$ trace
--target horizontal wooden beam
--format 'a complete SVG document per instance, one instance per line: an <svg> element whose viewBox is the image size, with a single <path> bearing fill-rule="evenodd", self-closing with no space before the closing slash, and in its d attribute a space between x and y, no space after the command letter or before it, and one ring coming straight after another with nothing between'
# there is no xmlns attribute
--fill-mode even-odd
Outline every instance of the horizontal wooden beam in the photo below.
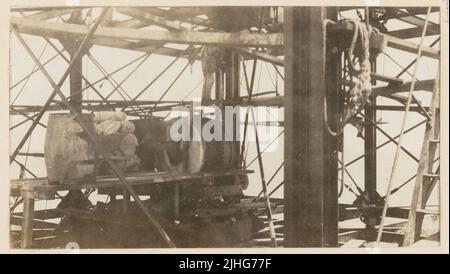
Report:
<svg viewBox="0 0 450 274"><path fill-rule="evenodd" d="M420 45L403 39L384 34L380 34L380 35L384 35L387 41L387 46L393 48L400 50L401 50L415 54L417 54ZM431 57L429 58L439 59L440 57L440 50L436 49L426 46L422 46L422 56Z"/></svg>
<svg viewBox="0 0 450 274"><path fill-rule="evenodd" d="M283 66L284 66L284 60L279 58L276 56L263 52L247 48L235 48L233 49L244 55L246 55L258 58L259 59L264 61L269 62L276 65Z"/></svg>
<svg viewBox="0 0 450 274"><path fill-rule="evenodd" d="M372 33L371 39L383 41L384 39L387 43L387 46L396 49L401 50L415 54L417 54L419 48L419 44L402 39L392 36L386 34L376 33ZM340 23L330 24L329 25L327 30L333 32L339 32L343 33L348 32L353 32L354 28L353 24L349 22ZM422 56L424 56L436 59L440 59L440 50L430 47L426 46L422 46ZM377 36L383 36L378 38Z"/></svg>
<svg viewBox="0 0 450 274"><path fill-rule="evenodd" d="M19 12L38 11L46 11L57 10L70 9L75 10L80 9L89 8L89 6L76 6L72 7L66 6L15 6L11 7L11 9L12 12Z"/></svg>
<svg viewBox="0 0 450 274"><path fill-rule="evenodd" d="M377 111L405 111L405 106L383 105L377 105L376 108ZM417 112L421 112L421 108L416 106L410 106L410 111ZM424 107L427 112L429 109L429 107Z"/></svg>
<svg viewBox="0 0 450 274"><path fill-rule="evenodd" d="M403 80L399 78L392 77L380 74L372 72L371 75L371 79L374 80L385 82L391 84L402 84L403 82Z"/></svg>
<svg viewBox="0 0 450 274"><path fill-rule="evenodd" d="M407 17L402 17L398 18L398 20L414 25L417 27L421 28L422 30L425 25L425 20L417 16L405 16ZM433 22L429 21L427 26L427 30L434 34L440 34L440 25Z"/></svg>
<svg viewBox="0 0 450 274"><path fill-rule="evenodd" d="M421 36L423 31L422 28L417 27L413 27L413 28L402 29L393 31L390 31L386 34L388 35L399 38L404 39L416 38ZM426 36L435 35L435 33L431 31L427 30L426 35Z"/></svg>
<svg viewBox="0 0 450 274"><path fill-rule="evenodd" d="M140 29L101 27L97 29L93 39L100 37L102 38L123 39L142 41L189 44L215 45L217 46L237 46L260 47L279 47L283 46L283 33L277 33L264 34L260 33L243 33L239 32L235 33L208 32L190 31L180 31L176 32L158 31ZM73 24L65 24L34 20L25 18L11 17L10 20L11 24L16 27L19 32L29 34L54 38L79 39L85 36L88 30L85 26Z"/></svg>
<svg viewBox="0 0 450 274"><path fill-rule="evenodd" d="M192 52L192 50L182 50L161 46L157 44L153 43L130 42L130 41L114 39L106 38L96 38L91 41L94 45L117 48L121 49L137 51L144 52L151 52L154 54L169 56L176 57L180 56L181 57L190 55ZM194 56L196 60L200 58Z"/></svg>
<svg viewBox="0 0 450 274"><path fill-rule="evenodd" d="M140 20L134 18L130 18L122 21L114 21L110 22L108 26L112 27L127 28L140 28L148 26L148 24L143 22Z"/></svg>
<svg viewBox="0 0 450 274"><path fill-rule="evenodd" d="M425 7L416 7L406 8L404 9L408 12L403 11L398 8L390 7L391 8L385 8L390 10L384 15L383 14L383 19L396 19L408 16L411 16L421 14L426 15L429 8ZM431 13L440 11L440 7L432 7L431 9Z"/></svg>
<svg viewBox="0 0 450 274"><path fill-rule="evenodd" d="M134 7L117 7L116 10L121 13L134 18L128 20L132 22L137 25L136 21L143 25L155 25L172 30L183 30L188 31L188 29L180 25L183 23L191 24L207 27L211 27L211 22L205 22L205 20L197 17L193 17L185 20L173 20L165 18L165 14L161 14L161 9L154 8L152 9L142 9Z"/></svg>
<svg viewBox="0 0 450 274"><path fill-rule="evenodd" d="M147 104L142 104L138 102L135 104L130 104L130 102L124 101L121 103L96 104L89 105L83 104L80 109L90 111L104 111L111 110L111 107L116 108L121 108L125 105L145 105ZM10 110L10 115L22 115L25 113L33 113L39 111L43 107L36 105L37 106L28 105L26 106L15 106L15 110ZM153 111L162 111L169 110L176 105L180 105L182 102L179 104L173 103L169 106L162 104L170 104L167 102L160 102L156 107L153 102L151 107L144 107L141 109L150 109ZM58 103L49 106L47 109L48 112L57 111L62 111L69 110L65 106Z"/></svg>
<svg viewBox="0 0 450 274"><path fill-rule="evenodd" d="M250 102L247 100L242 100L242 97L238 100L228 100L224 101L225 106L226 105L232 105L247 106L251 105L252 106L264 106L268 107L272 106L281 107L283 106L283 96L268 96L266 97L262 97L252 98Z"/></svg>
<svg viewBox="0 0 450 274"><path fill-rule="evenodd" d="M397 93L403 92L407 92L410 90L411 86L411 82L409 82L399 85L389 85L382 87L373 87L372 92L371 96L377 97L375 96L391 95ZM435 80L433 79L428 79L430 80L426 80L416 81L415 84L414 89L417 90L432 91L434 86Z"/></svg>
<svg viewBox="0 0 450 274"><path fill-rule="evenodd" d="M121 13L139 20L149 25L155 25L171 30L186 30L187 32L187 29L181 26L182 21L173 21L165 19L165 18L148 13L142 10L137 8L127 7L117 7L116 10Z"/></svg>

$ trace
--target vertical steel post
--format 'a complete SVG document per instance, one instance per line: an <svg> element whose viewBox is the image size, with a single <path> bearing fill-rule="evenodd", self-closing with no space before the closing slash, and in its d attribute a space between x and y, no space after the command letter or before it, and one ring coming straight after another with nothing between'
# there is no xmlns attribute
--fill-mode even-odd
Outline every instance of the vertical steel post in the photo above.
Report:
<svg viewBox="0 0 450 274"><path fill-rule="evenodd" d="M337 72L335 68L327 69L322 22L328 17L327 8L317 7L290 7L285 9L285 138L285 186L284 190L285 208L284 214L285 226L284 245L288 247L316 247L335 246L337 242L338 207L337 198L337 159L336 142L326 131L324 125L324 114L323 103L329 87L330 92L337 89L337 84L331 82L336 80ZM329 117L329 122L335 125L335 117ZM332 108L330 114L335 113L337 109Z"/></svg>
<svg viewBox="0 0 450 274"><path fill-rule="evenodd" d="M377 158L376 139L377 131L375 126L374 126L369 123L365 123L364 133L365 155L364 159L365 169L365 173L364 187L367 198L370 205L375 205L376 201L377 187ZM376 98L370 98L370 105L366 105L364 112L367 118L375 122L377 121ZM375 215L373 216L369 215L366 221L366 227L369 229L373 228L377 223L377 216ZM369 25L373 10L367 7L366 12L366 24ZM371 66L372 72L376 72L376 59L371 61ZM375 85L377 80L372 80L372 84ZM376 211L373 213L376 214Z"/></svg>
<svg viewBox="0 0 450 274"><path fill-rule="evenodd" d="M24 197L22 224L21 244L21 248L32 248L33 232L34 209L34 198L32 197Z"/></svg>
<svg viewBox="0 0 450 274"><path fill-rule="evenodd" d="M229 50L226 56L225 81L225 100L237 100L240 95L240 59L239 54L233 51ZM233 148L232 152L233 156L233 167L237 168L241 168L240 150L239 141L236 140L240 135L239 133L237 125L240 124L240 115L236 114L233 118L233 141ZM224 108L222 108L222 115L225 115ZM223 134L225 134L225 129L224 127Z"/></svg>
<svg viewBox="0 0 450 274"><path fill-rule="evenodd" d="M364 130L364 142L365 150L364 163L365 171L364 173L365 177L364 190L367 196L370 205L374 205L376 201L377 185L377 166L376 131L376 127L369 123L366 123ZM365 116L372 121L376 121L376 100L374 97L371 101L371 105L365 107ZM376 224L376 216L369 216L369 217L366 223L367 228L373 228Z"/></svg>
<svg viewBox="0 0 450 274"><path fill-rule="evenodd" d="M84 53L83 51L82 55L78 58L74 58L79 45L78 43L72 44L74 43L69 43L65 42L64 45L69 53L71 62L73 60L74 64L71 70L69 75L70 83L70 95L71 99L70 101L71 105L76 111L76 113L81 113L81 109L83 97L83 93L78 91L82 90L82 71L83 65L82 65ZM74 24L82 24L83 22L81 9L76 11L72 12L70 17L68 21Z"/></svg>

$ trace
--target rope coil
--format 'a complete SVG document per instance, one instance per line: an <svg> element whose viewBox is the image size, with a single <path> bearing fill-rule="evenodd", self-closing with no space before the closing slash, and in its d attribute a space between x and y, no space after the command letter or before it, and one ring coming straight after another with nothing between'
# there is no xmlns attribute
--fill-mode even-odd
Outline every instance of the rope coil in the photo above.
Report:
<svg viewBox="0 0 450 274"><path fill-rule="evenodd" d="M346 96L349 99L345 109L341 124L336 131L333 131L329 125L328 121L327 102L326 98L324 98L324 116L326 128L330 135L335 136L341 135L345 126L366 104L370 103L369 98L372 91L371 77L370 48L370 34L372 31L372 27L368 26L363 22L352 19L345 20L354 24L354 30L349 48L346 51L346 57L348 61L350 73L358 79L357 83L352 87ZM323 26L324 54L326 58L326 35L327 25L334 22L330 20L323 20ZM358 63L356 65L352 60L354 56L358 59ZM360 68L356 68L358 64ZM323 71L325 74L325 69Z"/></svg>

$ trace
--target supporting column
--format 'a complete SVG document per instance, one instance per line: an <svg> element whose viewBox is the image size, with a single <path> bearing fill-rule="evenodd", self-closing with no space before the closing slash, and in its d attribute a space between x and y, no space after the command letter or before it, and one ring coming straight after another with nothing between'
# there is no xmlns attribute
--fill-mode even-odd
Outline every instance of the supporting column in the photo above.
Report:
<svg viewBox="0 0 450 274"><path fill-rule="evenodd" d="M364 190L367 196L369 205L375 207L377 204L377 137L376 139L377 131L375 126L366 122L364 130L365 158L364 157L365 171L365 181ZM370 98L370 105L366 105L364 112L367 118L375 122L377 121L377 111L376 98ZM370 230L374 228L379 222L379 217L380 213L377 209L369 211L366 221L366 228ZM372 72L376 73L376 56L371 61L371 68ZM370 18L374 18L373 9L368 8L369 10ZM372 85L376 87L376 80L372 79Z"/></svg>
<svg viewBox="0 0 450 274"><path fill-rule="evenodd" d="M376 128L372 125L370 123L366 123L364 130L365 148L365 155L364 159L365 167L365 185L364 189L366 193L368 201L370 205L375 205L376 201L377 189L377 162L376 164L377 159L376 155L377 151L376 146ZM375 98L371 100L371 105L365 108L365 114L367 118L373 121L376 121L376 100ZM374 215L368 216L369 217L366 221L366 228L372 228L376 225L377 221L376 211L373 211Z"/></svg>
<svg viewBox="0 0 450 274"><path fill-rule="evenodd" d="M34 209L34 198L30 197L25 197L24 199L23 208L22 227L21 244L21 248L32 248L33 235L33 231Z"/></svg>
<svg viewBox="0 0 450 274"><path fill-rule="evenodd" d="M226 56L225 81L225 100L237 100L240 95L240 78L239 80L240 72L240 58L239 54L233 51L229 50ZM233 167L237 168L241 168L240 149L240 145L239 141L234 141L233 144L232 155L233 153ZM233 120L233 128L234 136L240 136L239 132L234 132L237 128L236 125L240 123L240 118L238 113ZM224 110L221 114L225 115ZM225 132L225 129L222 130ZM236 138L233 139L236 140Z"/></svg>
<svg viewBox="0 0 450 274"><path fill-rule="evenodd" d="M82 88L82 64L83 58L76 58L73 68L70 72L69 76L70 80L70 91L71 99L70 104L73 106L77 113L81 113L82 99L83 99L82 94L80 91ZM80 24L84 23L83 22L81 9L80 11L76 11L72 13L69 19L69 23ZM64 45L70 54L70 59L72 60L78 47L79 47L79 43L74 43L66 42Z"/></svg>
<svg viewBox="0 0 450 274"><path fill-rule="evenodd" d="M330 77L330 68L325 75L325 60L322 21L327 18L327 8L315 7L290 7L285 9L285 113L285 208L284 212L285 226L284 245L288 247L324 247L337 245L338 206L337 199L337 169L336 140L327 133L324 126L324 100L327 87L330 93L337 90L337 84L330 81L336 81L337 72L332 70ZM335 116L330 113L329 122L332 127L336 126ZM335 112L337 108L330 106L330 111ZM330 103L336 97L330 96Z"/></svg>

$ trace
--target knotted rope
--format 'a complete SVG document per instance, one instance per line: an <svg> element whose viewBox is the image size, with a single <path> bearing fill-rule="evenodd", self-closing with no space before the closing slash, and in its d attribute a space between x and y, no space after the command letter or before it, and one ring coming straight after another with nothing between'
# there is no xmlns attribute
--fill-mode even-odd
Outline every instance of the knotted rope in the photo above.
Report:
<svg viewBox="0 0 450 274"><path fill-rule="evenodd" d="M349 47L346 51L346 56L348 60L351 75L356 77L358 80L356 84L352 87L347 95L348 101L341 124L336 132L331 129L328 122L327 107L327 101L324 97L324 117L327 130L331 135L336 136L342 134L345 125L368 103L370 103L369 98L372 91L371 79L370 48L370 33L372 32L372 28L363 22L352 19L346 20L354 25L354 30L351 42ZM326 32L328 23L335 23L330 20L324 20L323 25L324 54L326 58ZM353 57L358 58L359 70L353 62ZM325 69L323 71L325 74Z"/></svg>

